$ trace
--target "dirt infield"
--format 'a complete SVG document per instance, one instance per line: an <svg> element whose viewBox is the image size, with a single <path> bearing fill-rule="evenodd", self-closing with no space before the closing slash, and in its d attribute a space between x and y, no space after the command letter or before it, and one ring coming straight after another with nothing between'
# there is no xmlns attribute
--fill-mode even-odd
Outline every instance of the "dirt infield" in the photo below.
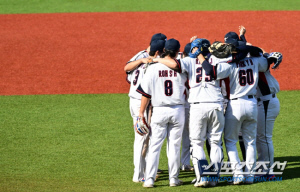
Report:
<svg viewBox="0 0 300 192"><path fill-rule="evenodd" d="M54 94L106 93L127 93L129 88L123 68L127 61L139 51L145 49L149 43L151 37L154 33L161 32L165 34L170 38L176 38L182 43L182 49L192 35L207 38L211 41L222 40L225 33L229 31L237 31L239 25L243 24L247 28L246 38L248 42L263 48L267 51L279 51L283 53L284 58L279 70L273 72L283 90L300 89L299 79L298 75L300 70L297 66L300 58L297 45L300 41L300 11L246 11L244 12L148 12L112 13L79 13L57 14L28 14L0 15L0 56L1 60L0 79L0 95Z"/></svg>

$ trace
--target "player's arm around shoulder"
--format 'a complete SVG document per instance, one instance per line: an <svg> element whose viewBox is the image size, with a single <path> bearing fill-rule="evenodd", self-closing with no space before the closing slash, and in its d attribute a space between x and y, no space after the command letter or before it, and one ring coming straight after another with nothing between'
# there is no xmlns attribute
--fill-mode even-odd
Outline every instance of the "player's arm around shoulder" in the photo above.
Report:
<svg viewBox="0 0 300 192"><path fill-rule="evenodd" d="M217 77L216 80L224 79L228 77L229 77L230 73L231 74L233 66L233 64L230 64L226 62L221 62L217 64L216 69L217 73Z"/></svg>
<svg viewBox="0 0 300 192"><path fill-rule="evenodd" d="M264 72L268 70L270 65L269 64L267 58L266 58L263 56L259 57L254 58L257 60L258 64L258 68L259 72Z"/></svg>
<svg viewBox="0 0 300 192"><path fill-rule="evenodd" d="M202 54L201 53L198 57L199 60L206 73L206 75L209 75L215 80L223 79L229 76L230 72L231 65L227 64L229 63L226 62L231 60L231 58L225 59L220 59L213 56L209 58L210 63L204 58Z"/></svg>
<svg viewBox="0 0 300 192"><path fill-rule="evenodd" d="M148 59L147 58L144 58L140 59L130 62L125 65L124 70L126 72L128 72L132 71L140 66L141 64L146 63L147 63Z"/></svg>
<svg viewBox="0 0 300 192"><path fill-rule="evenodd" d="M163 58L154 58L153 61L154 62L163 64L170 68L174 70L178 70L178 64L177 59Z"/></svg>

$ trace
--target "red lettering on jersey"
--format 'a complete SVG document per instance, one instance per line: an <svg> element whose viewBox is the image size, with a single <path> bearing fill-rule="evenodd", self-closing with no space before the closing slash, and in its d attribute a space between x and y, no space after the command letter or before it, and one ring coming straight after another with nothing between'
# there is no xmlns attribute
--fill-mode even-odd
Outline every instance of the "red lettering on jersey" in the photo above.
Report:
<svg viewBox="0 0 300 192"><path fill-rule="evenodd" d="M199 60L197 58L196 60L196 64L201 64Z"/></svg>
<svg viewBox="0 0 300 192"><path fill-rule="evenodd" d="M177 77L177 73L178 72L174 71L174 77Z"/></svg>
<svg viewBox="0 0 300 192"><path fill-rule="evenodd" d="M163 71L159 71L159 77L168 77L168 70L161 70Z"/></svg>
<svg viewBox="0 0 300 192"><path fill-rule="evenodd" d="M172 77L173 75L173 73L171 69L170 72L167 70L159 70L159 77L168 77L168 76ZM174 78L175 76L175 70L174 72Z"/></svg>

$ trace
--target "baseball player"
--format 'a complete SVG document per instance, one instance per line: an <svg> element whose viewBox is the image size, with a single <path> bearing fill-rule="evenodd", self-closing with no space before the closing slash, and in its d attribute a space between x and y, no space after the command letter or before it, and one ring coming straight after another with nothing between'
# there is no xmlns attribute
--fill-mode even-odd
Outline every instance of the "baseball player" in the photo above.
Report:
<svg viewBox="0 0 300 192"><path fill-rule="evenodd" d="M266 176L269 178L275 177L274 176L269 168L273 165L274 161L274 150L272 138L272 134L275 120L279 113L280 109L280 104L278 99L276 95L279 91L279 85L276 79L271 75L270 70L268 70L265 72L259 73L258 91L257 92L258 104L257 139L256 143L258 155L258 161L268 161L270 162L268 170L263 170L263 172L267 172Z"/></svg>
<svg viewBox="0 0 300 192"><path fill-rule="evenodd" d="M246 30L244 26L239 26L239 31L240 35L238 37L238 34L234 32L228 32L224 37L224 39L225 43L232 44L236 46L236 47L244 45L246 45L246 40L245 36Z"/></svg>
<svg viewBox="0 0 300 192"><path fill-rule="evenodd" d="M234 32L228 32L224 37L225 44L226 43L231 43L238 47L239 46L246 45L247 42L245 37L246 29L243 25L239 26L239 36ZM243 159L245 162L246 156L245 148L242 135L242 132L239 132L239 143L242 154ZM230 94L228 93L227 92L226 87L225 85L224 89L227 94ZM228 82L228 79L225 79L224 82ZM228 100L226 99L227 100L226 105L226 109L227 107ZM228 90L228 87L227 88Z"/></svg>
<svg viewBox="0 0 300 192"><path fill-rule="evenodd" d="M160 49L158 45L154 50L150 45L146 50L142 51L137 54L128 62L124 68L127 74L127 80L130 84L130 89L129 93L130 101L130 112L133 119L133 125L138 117L140 107L141 99L141 94L136 91L137 87L139 86L144 74L145 66L139 59L144 58L148 58L150 52L153 57L156 51L162 51L163 45L161 41L162 47ZM142 156L142 149L146 136L141 136L135 132L134 149L134 169L133 182L142 182L144 179L144 172L146 163L145 161L145 157ZM166 37L164 34L159 33L154 35L153 34L150 44L157 40L165 41Z"/></svg>
<svg viewBox="0 0 300 192"><path fill-rule="evenodd" d="M160 152L165 138L167 137L167 150L169 173L169 178L170 186L177 186L183 183L178 179L180 164L180 147L185 118L184 117L185 111L184 107L185 101L185 94L184 96L186 77L184 74L180 74L160 63L154 65L149 66L142 82L137 91L142 94L141 106L139 114L140 118L144 116L144 112L150 99L153 107L153 112L151 120L151 129L145 176L146 176L145 180L144 187L153 187L156 173L158 168ZM171 39L165 42L165 58L176 58L178 54L180 46L179 42L175 39Z"/></svg>
<svg viewBox="0 0 300 192"><path fill-rule="evenodd" d="M190 156L191 146L189 136L189 114L190 106L188 102L187 103L187 99L189 95L189 89L188 80L185 84L186 88L186 95L185 114L185 124L182 136L182 140L181 159L181 170L184 171L193 171L194 169L190 164ZM179 58L177 56L177 59L185 58L185 57L189 57L189 53L191 48L191 43L188 43L185 47L181 57Z"/></svg>
<svg viewBox="0 0 300 192"><path fill-rule="evenodd" d="M259 75L257 94L258 106L257 129L257 134L256 145L258 156L258 161L264 161L270 162L269 167L274 163L274 151L272 139L272 134L275 120L278 115L280 110L280 106L279 101L276 95L279 91L279 85L277 81L271 74L269 69L265 72L260 72ZM245 38L245 34L246 30L244 26L239 26L240 36L240 40L244 43L248 44ZM239 136L239 140L244 160L246 157L244 143L242 139L242 135L240 132ZM273 170L268 169L266 170L262 170L262 172L266 172L266 175L260 175L269 179L275 176L272 173ZM269 65L273 63L272 59L268 60ZM282 57L282 55L278 53L278 54L274 56Z"/></svg>
<svg viewBox="0 0 300 192"><path fill-rule="evenodd" d="M259 176L265 177L268 179L275 177L272 173L274 171L269 169L274 162L274 150L272 138L272 134L274 126L274 122L279 114L280 108L280 104L278 99L276 95L280 90L279 84L277 80L272 75L269 68L266 72L260 72L259 75L258 85L257 92L258 107L257 130L257 137L256 141L257 153L258 157L257 161L269 162L268 169L261 171L267 173ZM269 65L275 61L270 58L275 57L278 62L278 58L280 61L276 67L275 65L271 68L275 69L278 67L282 59L282 54L277 52L278 53L270 53L273 54L268 60ZM269 57L269 54L264 52L264 56ZM243 41L247 42L245 39Z"/></svg>
<svg viewBox="0 0 300 192"><path fill-rule="evenodd" d="M225 123L224 136L226 148L234 175L233 184L239 184L244 182L246 176L246 183L252 183L254 178L252 171L255 165L256 157L256 141L257 119L257 110L256 89L258 82L258 72L265 72L269 66L267 59L262 56L259 57L247 57L231 64L225 63L220 64L214 67L210 65L213 68L207 68L207 64L203 65L204 68L211 71L212 76L218 79L229 77L230 93L230 98L225 115ZM238 155L236 144L238 139L240 129L242 132L246 150L246 161L245 174L243 172ZM256 49L261 51L257 51L261 53L263 51L258 48L243 45L240 50ZM231 57L234 58L235 54Z"/></svg>
<svg viewBox="0 0 300 192"><path fill-rule="evenodd" d="M190 57L178 60L164 59L158 58L153 60L162 63L173 69L177 69L182 73L188 73L188 76L190 88L190 92L188 100L190 104L190 114L189 129L190 133L189 135L192 147L192 158L197 181L194 185L196 187L216 186L217 182L217 179L209 182L205 174L205 168L208 164L203 147L207 136L207 138L211 146L211 153L210 158L212 163L215 165L216 175L218 177L220 165L223 156L221 146L221 138L224 127L223 96L221 93L220 82L213 80L207 72L202 67L203 62L208 62L208 61L214 65L224 60L222 60L210 55L208 49L210 45L209 41L205 39L197 39L192 42ZM195 58L199 55L202 58Z"/></svg>

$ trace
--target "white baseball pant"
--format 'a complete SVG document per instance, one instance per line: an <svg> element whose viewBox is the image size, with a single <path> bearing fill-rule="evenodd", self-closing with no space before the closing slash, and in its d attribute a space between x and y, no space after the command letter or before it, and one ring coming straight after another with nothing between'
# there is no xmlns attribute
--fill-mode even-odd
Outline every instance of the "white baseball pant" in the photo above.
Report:
<svg viewBox="0 0 300 192"><path fill-rule="evenodd" d="M185 117L184 119L185 109L183 105L175 105L177 106L159 107L153 107L153 113L151 119L151 129L147 159L146 171L145 174L146 178L145 182L151 179L153 181L155 180L159 163L159 159L161 148L163 144L165 138L167 137L167 151L168 161L169 179L178 179L180 164L180 150L182 135L184 125Z"/></svg>
<svg viewBox="0 0 300 192"><path fill-rule="evenodd" d="M190 108L185 108L185 123L182 135L182 141L181 158L181 164L184 165L190 165L190 144L191 144L189 136L189 112Z"/></svg>
<svg viewBox="0 0 300 192"><path fill-rule="evenodd" d="M134 129L135 136L134 143L134 170L133 181L137 182L142 180L144 177L144 175L146 164L145 158L142 155L143 145L146 138L146 136L143 136L139 135ZM130 112L133 119L133 123L134 125L136 121L139 114L140 107L141 103L141 100L132 98L130 98ZM145 118L147 118L146 111L145 113Z"/></svg>
<svg viewBox="0 0 300 192"><path fill-rule="evenodd" d="M257 137L257 143L256 141L258 156L258 161L269 161L270 163L270 167L274 162L274 149L272 139L272 134L275 120L279 113L280 109L280 104L278 98L277 98L274 93L274 97L271 96L270 98L263 96L267 99L262 99L258 102L258 106ZM269 170L265 170L263 171L267 171Z"/></svg>
<svg viewBox="0 0 300 192"><path fill-rule="evenodd" d="M190 137L192 148L193 165L194 165L197 180L199 180L201 176L199 172L198 161L201 160L206 160L204 149L203 149L206 138L208 139L211 147L210 158L212 163L221 163L223 156L221 145L222 139L222 134L224 127L224 122L223 103L200 103L198 104L191 104L190 113L190 123L189 121L190 129Z"/></svg>
<svg viewBox="0 0 300 192"><path fill-rule="evenodd" d="M227 153L229 157L232 168L235 174L239 174L244 171L242 171L239 157L236 144L239 140L239 135L240 129L242 133L246 151L246 163L245 172L249 172L250 175L246 174L244 176L250 176L253 170L256 159L256 142L257 120L257 101L255 97L249 98L246 96L244 97L238 98L234 100L230 100L228 104L225 116L225 125L224 136Z"/></svg>

